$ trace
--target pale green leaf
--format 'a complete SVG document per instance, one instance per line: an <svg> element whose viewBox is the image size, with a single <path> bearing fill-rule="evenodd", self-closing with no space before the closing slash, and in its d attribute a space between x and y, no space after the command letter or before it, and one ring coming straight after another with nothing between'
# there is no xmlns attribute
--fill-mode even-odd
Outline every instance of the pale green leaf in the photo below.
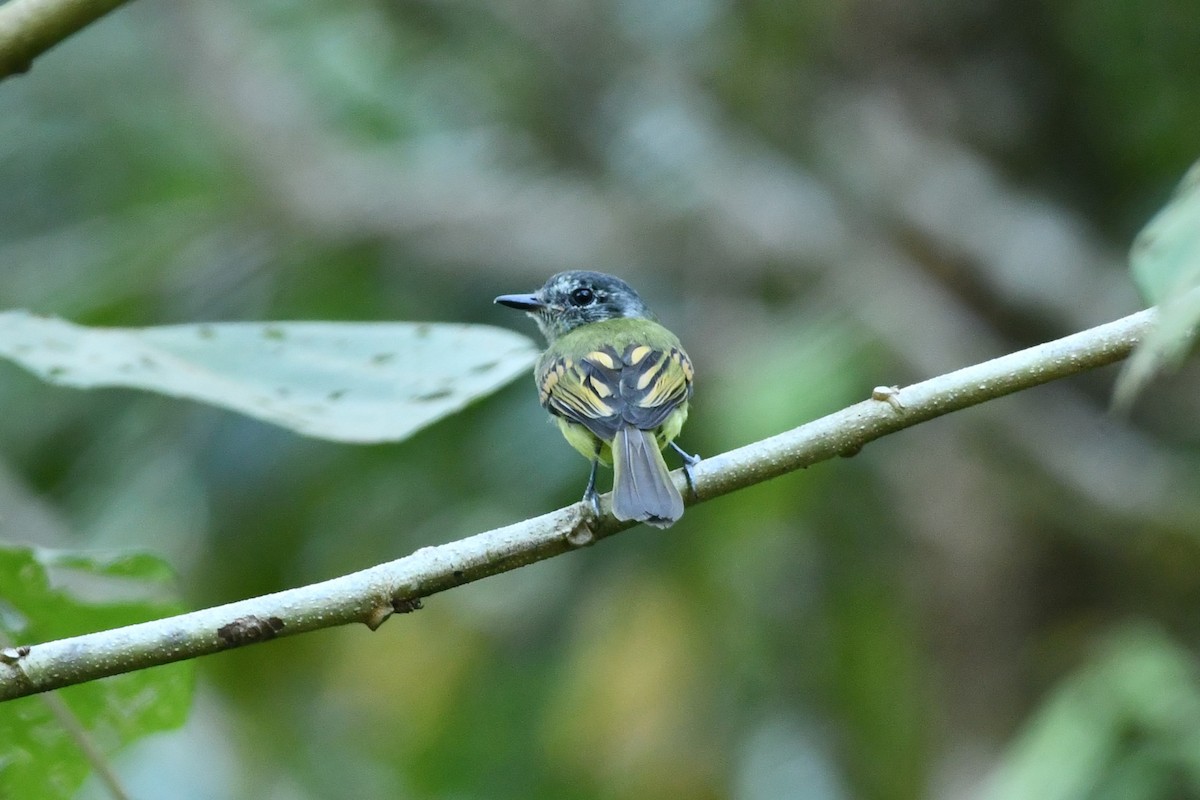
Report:
<svg viewBox="0 0 1200 800"><path fill-rule="evenodd" d="M195 400L230 409L315 437L362 443L400 440L528 371L537 354L529 338L503 329L474 325L434 323L333 323L329 322L219 323L142 328L90 328L24 311L0 312L0 353L50 382L75 388L132 387Z"/></svg>
<svg viewBox="0 0 1200 800"><path fill-rule="evenodd" d="M139 738L183 724L189 711L194 681L193 662L183 662L70 687L48 694L0 702L0 797L71 798L97 762L106 764L118 750ZM75 554L64 554L28 547L0 546L0 638L6 646L41 642L146 621L183 611L176 601L170 569L158 559L144 554L126 554L109 558Z"/></svg>
<svg viewBox="0 0 1200 800"><path fill-rule="evenodd" d="M1196 163L1182 180L1171 201L1144 227L1135 240L1130 256L1132 276L1145 300L1159 307L1159 318L1155 327L1140 344L1122 371L1115 390L1115 406L1127 408L1150 379L1164 368L1176 365L1190 349L1200 317L1200 292L1194 291L1200 284L1200 162Z"/></svg>
<svg viewBox="0 0 1200 800"><path fill-rule="evenodd" d="M1144 298L1149 304L1161 304L1169 301L1200 284L1200 161L1189 169L1166 206L1157 213L1136 237L1130 255L1132 276Z"/></svg>

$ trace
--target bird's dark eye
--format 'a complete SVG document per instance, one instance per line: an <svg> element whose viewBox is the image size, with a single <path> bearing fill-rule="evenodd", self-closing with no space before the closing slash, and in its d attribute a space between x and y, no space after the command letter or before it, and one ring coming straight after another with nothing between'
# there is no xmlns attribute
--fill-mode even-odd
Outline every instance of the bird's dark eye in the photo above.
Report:
<svg viewBox="0 0 1200 800"><path fill-rule="evenodd" d="M575 288L570 294L569 299L572 305L577 306L585 306L590 304L594 301L595 297L593 290L586 287Z"/></svg>

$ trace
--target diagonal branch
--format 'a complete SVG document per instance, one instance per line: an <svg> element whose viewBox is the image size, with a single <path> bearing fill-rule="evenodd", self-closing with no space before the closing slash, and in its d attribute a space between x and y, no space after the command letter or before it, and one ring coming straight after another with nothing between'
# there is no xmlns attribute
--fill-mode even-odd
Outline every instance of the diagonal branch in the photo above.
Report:
<svg viewBox="0 0 1200 800"><path fill-rule="evenodd" d="M324 582L155 621L30 646L0 650L0 701L284 636L354 622L376 628L393 613L416 610L422 597L583 547L632 526L605 516L593 521L579 503L548 514L443 545L423 548L404 558ZM871 441L938 416L1123 359L1154 324L1157 312L1152 308L1070 336L899 389L877 389L872 398L789 431L704 460L694 467L696 493L692 505L840 455L852 455Z"/></svg>
<svg viewBox="0 0 1200 800"><path fill-rule="evenodd" d="M35 58L55 45L126 2L128 0L10 0L0 5L0 80L29 70Z"/></svg>

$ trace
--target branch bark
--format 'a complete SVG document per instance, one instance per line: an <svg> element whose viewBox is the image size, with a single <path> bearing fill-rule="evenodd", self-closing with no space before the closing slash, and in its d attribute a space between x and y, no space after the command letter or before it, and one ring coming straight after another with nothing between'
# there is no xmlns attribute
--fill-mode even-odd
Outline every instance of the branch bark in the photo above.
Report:
<svg viewBox="0 0 1200 800"><path fill-rule="evenodd" d="M30 70L34 58L129 0L11 0L0 5L0 80Z"/></svg>
<svg viewBox="0 0 1200 800"><path fill-rule="evenodd" d="M42 692L107 676L194 657L274 638L358 621L376 629L393 613L419 609L422 597L583 547L633 526L607 516L609 496L603 496L601 518L592 520L580 504L444 545L423 548L406 557L328 581L151 622L34 645L0 649L0 700ZM840 455L851 456L871 441L944 414L1124 359L1155 322L1157 312L1152 308L1082 332L899 389L877 389L872 398L786 432L704 460L693 468L697 492L687 500L692 505ZM683 476L678 472L673 476L682 488Z"/></svg>

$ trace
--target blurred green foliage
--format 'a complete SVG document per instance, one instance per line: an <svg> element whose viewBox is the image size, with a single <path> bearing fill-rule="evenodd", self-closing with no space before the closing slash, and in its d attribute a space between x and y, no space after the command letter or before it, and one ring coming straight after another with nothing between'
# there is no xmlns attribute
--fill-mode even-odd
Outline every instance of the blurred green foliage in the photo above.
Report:
<svg viewBox="0 0 1200 800"><path fill-rule="evenodd" d="M109 760L125 745L161 730L176 728L187 719L192 695L194 664L181 663L64 689L51 697L35 696L0 703L0 727L6 732L0 754L0 787L6 795L52 799L72 797L93 766L85 752ZM172 574L161 560L138 553L103 560L24 547L0 547L0 646L8 649L17 644L47 641L85 630L99 630L133 624L182 611L181 605L162 596L171 592Z"/></svg>
<svg viewBox="0 0 1200 800"><path fill-rule="evenodd" d="M1194 158L1200 79L1186 61L1200 6L1167 0L1050 4L900 2L781 5L766 0L528 4L267 1L128 5L0 86L0 290L5 303L92 324L135 326L226 320L423 320L488 323L534 332L489 303L499 293L531 290L560 268L602 268L626 277L684 342L697 366L697 392L683 447L715 454L869 396L872 386L909 382L1117 317L1138 307L1122 253ZM135 797L730 798L745 800L956 797L1042 782L1066 750L1076 797L1196 798L1186 741L1164 752L1153 676L1191 708L1200 598L1198 371L1187 366L1145 392L1127 419L1107 415L1113 370L1025 393L913 429L842 459L692 509L668 534L638 530L578 553L449 592L376 632L338 629L199 660L200 690L186 726L124 749L115 766ZM575 501L587 467L546 422L529 380L398 444L356 447L312 441L227 413L119 390L65 393L11 368L0 382L0 539L84 550L152 550L176 569L189 608L228 601L338 574ZM1121 688L1120 709L1093 703L1077 682Z"/></svg>
<svg viewBox="0 0 1200 800"><path fill-rule="evenodd" d="M1149 798L1200 795L1200 679L1193 656L1150 625L1134 624L1116 628L1082 667L1059 686L1016 741L1011 754L986 796L995 800L1041 797L1047 800L1072 800L1088 798Z"/></svg>

